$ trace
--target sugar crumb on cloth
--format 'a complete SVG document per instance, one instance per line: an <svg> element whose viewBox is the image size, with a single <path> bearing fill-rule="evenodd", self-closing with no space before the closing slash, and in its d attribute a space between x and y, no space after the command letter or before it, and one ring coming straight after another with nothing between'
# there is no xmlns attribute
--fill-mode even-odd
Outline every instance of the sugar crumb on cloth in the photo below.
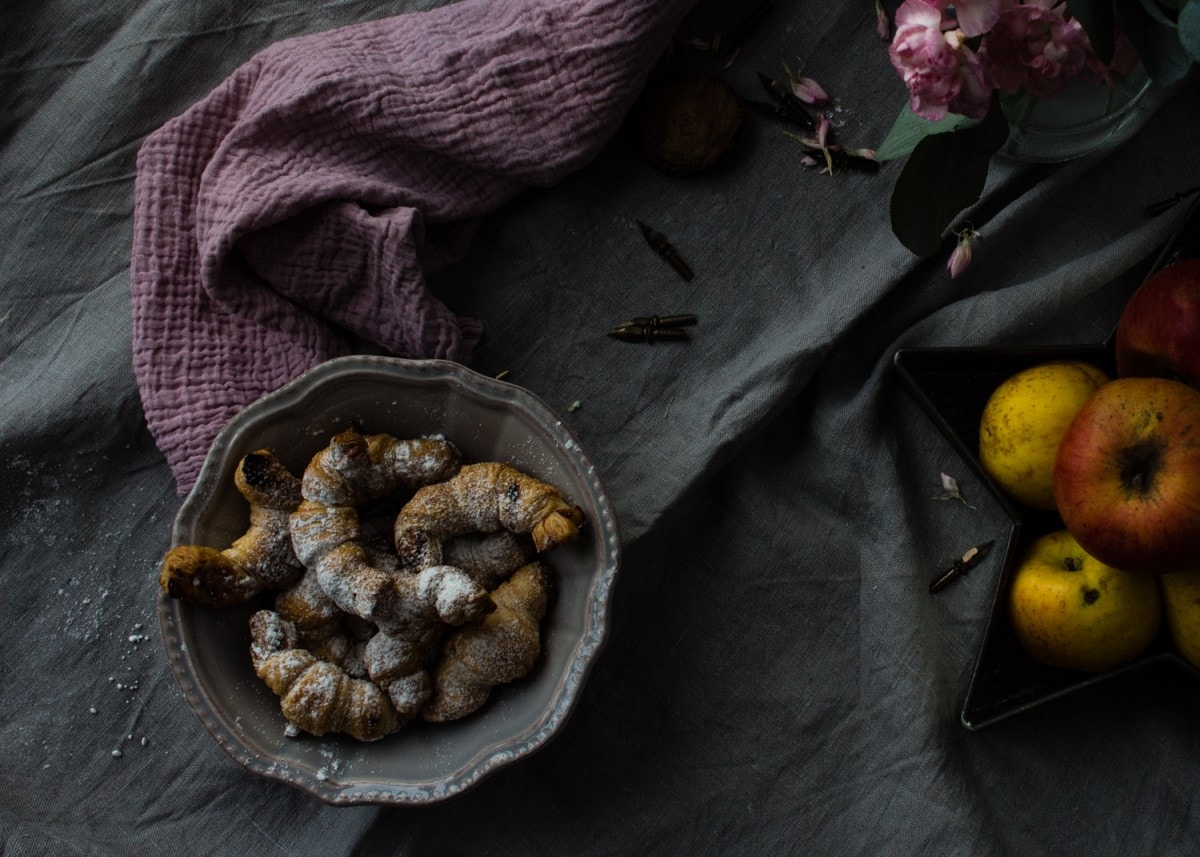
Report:
<svg viewBox="0 0 1200 857"><path fill-rule="evenodd" d="M461 247L470 222L529 187L551 185L591 159L614 132L691 0L463 0L455 4L279 42L256 55L191 108L148 136L138 152L131 276L134 369L149 429L173 470L181 494L191 489L211 441L228 420L246 405L329 358L350 353L352 333L398 356L466 361L482 333L481 321L454 313L429 290L424 277Z"/></svg>

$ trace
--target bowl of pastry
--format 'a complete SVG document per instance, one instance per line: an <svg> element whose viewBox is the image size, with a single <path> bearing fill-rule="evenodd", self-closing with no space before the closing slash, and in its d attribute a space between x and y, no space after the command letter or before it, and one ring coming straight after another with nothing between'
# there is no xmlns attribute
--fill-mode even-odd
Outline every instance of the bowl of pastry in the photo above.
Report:
<svg viewBox="0 0 1200 857"><path fill-rule="evenodd" d="M611 590L620 564L616 518L594 468L570 430L534 394L447 361L358 356L330 360L241 411L219 434L175 520L171 545L161 564L158 614L169 662L190 707L222 749L251 771L299 787L330 803L428 804L450 798L541 747L561 729L606 638Z"/></svg>

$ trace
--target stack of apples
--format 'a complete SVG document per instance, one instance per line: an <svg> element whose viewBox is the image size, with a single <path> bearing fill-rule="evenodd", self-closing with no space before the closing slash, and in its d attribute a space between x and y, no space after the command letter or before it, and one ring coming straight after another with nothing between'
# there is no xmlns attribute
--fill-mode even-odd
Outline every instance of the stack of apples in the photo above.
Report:
<svg viewBox="0 0 1200 857"><path fill-rule="evenodd" d="M1090 364L1067 360L1044 363L1015 374L992 393L980 423L980 462L999 487L1021 504L1058 513L1064 527L1035 540L1016 563L1009 598L1010 616L1019 641L1032 657L1047 664L1090 672L1108 670L1136 659L1155 641L1164 617L1171 637L1183 658L1200 668L1200 259L1166 266L1147 278L1124 307L1115 337L1116 379Z"/></svg>

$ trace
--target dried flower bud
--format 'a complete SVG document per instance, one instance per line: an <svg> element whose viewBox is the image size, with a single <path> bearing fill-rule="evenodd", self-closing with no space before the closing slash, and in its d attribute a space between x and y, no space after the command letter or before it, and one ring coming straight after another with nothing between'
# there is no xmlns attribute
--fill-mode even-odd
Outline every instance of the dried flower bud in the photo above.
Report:
<svg viewBox="0 0 1200 857"><path fill-rule="evenodd" d="M891 27L890 20L887 13L884 9L881 0L876 0L875 4L876 20L876 32L883 41L891 42Z"/></svg>
<svg viewBox="0 0 1200 857"><path fill-rule="evenodd" d="M947 263L947 268L952 279L957 277L971 264L973 243L980 238L980 233L969 226L967 226L955 233L958 238L958 242L951 254Z"/></svg>
<svg viewBox="0 0 1200 857"><path fill-rule="evenodd" d="M975 507L968 503L961 493L956 479L952 476L944 472L939 473L944 494L931 498L937 500L956 500L962 503L969 508L974 509Z"/></svg>

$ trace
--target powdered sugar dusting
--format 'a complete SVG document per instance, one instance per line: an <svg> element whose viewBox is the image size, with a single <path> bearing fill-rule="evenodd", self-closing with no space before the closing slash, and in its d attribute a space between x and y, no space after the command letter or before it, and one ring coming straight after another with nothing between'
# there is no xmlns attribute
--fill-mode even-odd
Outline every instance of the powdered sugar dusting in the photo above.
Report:
<svg viewBox="0 0 1200 857"><path fill-rule="evenodd" d="M485 534L478 533L466 534L452 539L444 545L443 558L445 564L459 568L485 589L490 590L527 561L532 552L532 546L514 534L503 531Z"/></svg>
<svg viewBox="0 0 1200 857"><path fill-rule="evenodd" d="M409 440L345 431L312 459L302 479L303 502L288 519L293 550L309 571L300 584L280 595L279 605L293 604L311 625L297 626L275 612L252 626L252 654L258 674L280 697L281 710L292 728L316 735L341 731L363 740L375 740L418 713L432 694L433 678L424 667L451 626L469 625L494 608L484 587L461 568L441 563L409 572L397 569L398 554L388 545L366 544L357 506L370 502L376 515L399 485L421 486L396 519L397 535L406 521L424 528L437 539L490 534L490 541L476 538L467 553L482 570L480 579L496 583L529 557L528 539L520 543L514 534L526 534L543 513L546 498L562 498L558 491L502 462L485 462L460 468L458 449L441 435ZM492 631L490 641L506 650L489 656L498 663L527 659L514 653L514 628ZM312 587L331 604L309 604L303 587ZM346 635L347 617L358 623L358 642ZM327 777L334 769L326 765L318 776Z"/></svg>
<svg viewBox="0 0 1200 857"><path fill-rule="evenodd" d="M387 686L388 697L398 713L406 719L416 715L429 698L432 688L432 683L427 672L421 670L392 681Z"/></svg>
<svg viewBox="0 0 1200 857"><path fill-rule="evenodd" d="M323 734L331 720L331 713L335 708L339 690L344 677L340 670L334 665L319 661L314 663L295 681L282 698L281 705L286 718L306 731L319 735Z"/></svg>
<svg viewBox="0 0 1200 857"><path fill-rule="evenodd" d="M451 624L459 624L468 620L473 613L479 613L474 608L486 595L482 588L464 573L450 566L439 566L424 570L420 576L430 575L436 589L436 610L439 617Z"/></svg>

